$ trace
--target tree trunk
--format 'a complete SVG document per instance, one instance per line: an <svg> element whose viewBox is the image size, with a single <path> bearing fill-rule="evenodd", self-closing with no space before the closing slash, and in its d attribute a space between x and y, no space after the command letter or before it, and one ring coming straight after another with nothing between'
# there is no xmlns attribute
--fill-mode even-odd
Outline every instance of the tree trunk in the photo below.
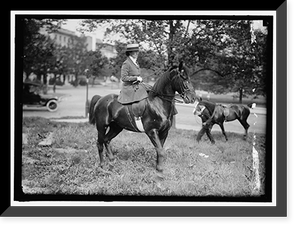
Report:
<svg viewBox="0 0 300 230"><path fill-rule="evenodd" d="M24 71L26 76L25 79L26 80L28 80L31 73L31 71Z"/></svg>
<svg viewBox="0 0 300 230"><path fill-rule="evenodd" d="M47 73L43 74L43 84L46 85L47 85Z"/></svg>
<svg viewBox="0 0 300 230"><path fill-rule="evenodd" d="M37 78L37 80L41 82L41 73L37 73L39 74L36 74Z"/></svg>
<svg viewBox="0 0 300 230"><path fill-rule="evenodd" d="M168 62L167 62L170 67L173 63L174 56L173 51L173 40L175 32L175 28L176 29L174 25L174 21L173 20L169 20L169 45L167 49L168 49Z"/></svg>
<svg viewBox="0 0 300 230"><path fill-rule="evenodd" d="M53 91L55 94L56 88L56 83L57 77L55 73L54 80L53 87Z"/></svg>
<svg viewBox="0 0 300 230"><path fill-rule="evenodd" d="M75 82L76 88L79 84L78 77L78 73L76 73L75 76Z"/></svg>
<svg viewBox="0 0 300 230"><path fill-rule="evenodd" d="M243 88L240 88L239 91L239 103L242 104L243 94Z"/></svg>

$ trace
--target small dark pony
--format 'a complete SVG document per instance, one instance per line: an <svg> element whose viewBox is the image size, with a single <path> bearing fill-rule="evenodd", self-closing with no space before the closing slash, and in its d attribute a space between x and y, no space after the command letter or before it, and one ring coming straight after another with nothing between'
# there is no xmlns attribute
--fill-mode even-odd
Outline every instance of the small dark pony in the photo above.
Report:
<svg viewBox="0 0 300 230"><path fill-rule="evenodd" d="M114 157L110 145L110 141L120 133L124 129L136 132L144 132L148 136L155 148L157 155L156 168L159 172L163 170L163 160L165 156L165 151L163 147L169 131L171 127L175 108L174 102L175 98L175 92L179 93L185 103L194 103L196 96L195 92L188 75L188 70L181 61L180 66L174 66L164 73L156 82L149 93L148 98L136 103L128 105L121 104L118 100L118 95L110 94L103 97L96 95L91 99L89 114L89 122L96 125L98 133L97 146L100 159L100 167L103 167L104 163L103 158L103 144L106 148L106 154L111 161ZM141 128L138 128L138 122L140 122Z"/></svg>
<svg viewBox="0 0 300 230"><path fill-rule="evenodd" d="M224 136L227 142L228 140L224 127L223 123L226 122L233 121L237 119L245 129L244 139L246 139L248 134L248 130L250 126L247 122L247 119L250 113L250 108L252 108L252 103L248 105L230 105L227 107L223 105L208 101L202 99L202 98L197 95L198 103L193 111L194 115L198 115L202 120L203 125L197 136L197 141L200 141L205 132L212 143L216 143L215 142L211 134L211 130L214 124L218 124L220 127Z"/></svg>

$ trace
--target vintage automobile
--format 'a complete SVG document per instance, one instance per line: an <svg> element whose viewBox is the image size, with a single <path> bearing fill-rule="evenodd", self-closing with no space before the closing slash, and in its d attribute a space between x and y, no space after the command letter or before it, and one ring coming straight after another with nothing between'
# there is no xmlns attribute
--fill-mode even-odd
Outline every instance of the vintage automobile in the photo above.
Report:
<svg viewBox="0 0 300 230"><path fill-rule="evenodd" d="M23 106L30 107L45 107L51 112L55 112L58 108L58 97L50 95L48 95L40 94L41 85L37 83L25 82L23 84L23 96L22 100L23 102Z"/></svg>

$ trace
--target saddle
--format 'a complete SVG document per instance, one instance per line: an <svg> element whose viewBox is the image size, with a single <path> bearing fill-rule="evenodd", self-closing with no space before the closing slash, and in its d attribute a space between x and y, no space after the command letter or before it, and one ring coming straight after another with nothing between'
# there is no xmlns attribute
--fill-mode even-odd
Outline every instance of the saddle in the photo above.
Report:
<svg viewBox="0 0 300 230"><path fill-rule="evenodd" d="M231 105L227 106L222 104L216 104L222 107L223 109L223 114L225 118L225 122L226 121L228 116L229 116L230 112L230 108L229 110L230 106Z"/></svg>
<svg viewBox="0 0 300 230"><path fill-rule="evenodd" d="M135 129L138 132L143 132L145 131L142 123L141 118L145 111L147 101L146 100L146 99L141 100L141 101L128 104L124 105L126 109L127 113L127 116L131 124ZM135 119L132 119L133 118Z"/></svg>
<svg viewBox="0 0 300 230"><path fill-rule="evenodd" d="M119 96L118 97L118 102L125 106L127 112L127 116L131 124L135 129L138 132L144 132L143 123L142 125L141 118L145 110L146 104L146 98L148 98L148 90L146 86L142 83L139 84L124 84Z"/></svg>
<svg viewBox="0 0 300 230"><path fill-rule="evenodd" d="M140 118L144 113L146 105L146 100L144 99L138 102L135 102L131 104L128 104L127 107L129 110L133 115L135 117L139 119L140 119Z"/></svg>

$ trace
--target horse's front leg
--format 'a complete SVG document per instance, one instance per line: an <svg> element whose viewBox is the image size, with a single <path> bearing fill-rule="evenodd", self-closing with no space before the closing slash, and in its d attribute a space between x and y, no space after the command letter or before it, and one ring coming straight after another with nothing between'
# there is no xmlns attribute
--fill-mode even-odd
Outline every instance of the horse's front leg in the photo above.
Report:
<svg viewBox="0 0 300 230"><path fill-rule="evenodd" d="M219 123L220 129L221 127L222 132L225 137L226 141L228 141L228 140L224 127L223 123Z"/></svg>
<svg viewBox="0 0 300 230"><path fill-rule="evenodd" d="M202 128L199 132L196 139L197 141L198 142L199 142L206 131L207 134L207 128L203 127Z"/></svg>
<svg viewBox="0 0 300 230"><path fill-rule="evenodd" d="M214 124L213 122L207 123L209 122L204 122L202 128L199 132L197 136L197 139L195 139L199 142L204 134L205 132L213 145L215 143L214 139L211 134L211 130Z"/></svg>
<svg viewBox="0 0 300 230"><path fill-rule="evenodd" d="M156 150L157 156L157 162L156 167L157 171L162 172L163 170L163 162L165 154L165 152L163 148L163 144L161 142L158 131L155 129L153 129L146 133L154 146Z"/></svg>
<svg viewBox="0 0 300 230"><path fill-rule="evenodd" d="M214 124L212 122L206 130L206 133L208 137L212 144L215 144L215 141L211 133L212 128Z"/></svg>

